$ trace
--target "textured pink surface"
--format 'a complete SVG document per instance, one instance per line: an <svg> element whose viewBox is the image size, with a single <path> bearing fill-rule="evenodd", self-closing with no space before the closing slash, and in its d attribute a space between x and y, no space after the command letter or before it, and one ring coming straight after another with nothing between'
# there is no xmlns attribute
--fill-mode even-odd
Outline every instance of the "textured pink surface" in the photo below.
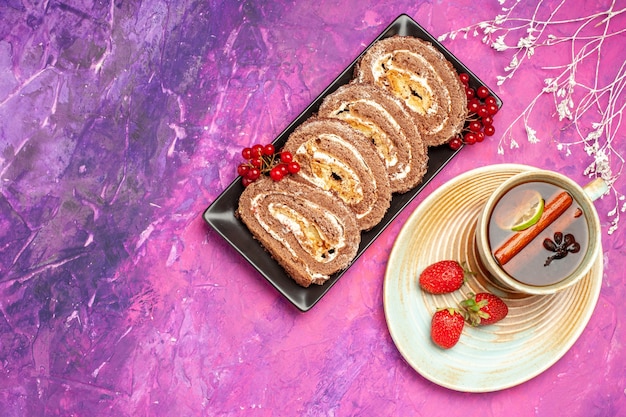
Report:
<svg viewBox="0 0 626 417"><path fill-rule="evenodd" d="M507 84L495 85L512 56L481 43L481 36L446 40L443 44L497 92L505 104L496 118L496 136L462 151L425 189L310 312L299 313L201 219L203 210L234 180L241 147L271 140L400 13L407 13L435 36L500 15L499 3L456 0L446 2L372 1L308 1L242 2L144 1L141 6L118 2L47 2L37 6L14 0L0 6L0 163L0 243L0 408L3 416L341 416L354 415L469 416L626 416L624 223L613 234L607 234L615 201L607 197L597 203L603 228L604 284L594 315L576 345L550 369L528 382L500 392L476 394L454 392L428 382L402 360L387 331L382 302L382 286L387 258L403 222L424 197L449 179L472 168L497 163L521 163L557 170L584 184L588 179L582 172L591 160L582 144L570 147L571 155L558 150L556 141L577 140L575 129L559 119L552 101L538 103L530 121L541 142L529 144L521 127L513 129L520 147L497 153L499 136L529 104L552 72L546 68L570 63L570 45L537 49ZM615 78L626 57L622 46L603 49L603 84ZM560 12L571 19L607 9L611 2L569 1ZM618 172L626 130L617 123L611 165ZM579 67L577 76L591 83L597 72L593 64ZM562 3L557 0L543 2L537 15L546 16ZM608 28L611 33L626 28L626 16L619 14ZM572 32L572 25L544 29L557 35ZM608 45L625 45L624 34L607 39ZM520 6L519 16L531 17L534 5ZM624 194L623 178L614 185ZM625 105L622 93L615 108Z"/></svg>

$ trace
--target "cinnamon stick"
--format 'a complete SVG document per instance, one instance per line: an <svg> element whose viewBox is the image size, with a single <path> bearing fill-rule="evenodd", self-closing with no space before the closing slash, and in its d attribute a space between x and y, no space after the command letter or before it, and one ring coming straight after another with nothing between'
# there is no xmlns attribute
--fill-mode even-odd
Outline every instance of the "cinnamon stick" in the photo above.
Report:
<svg viewBox="0 0 626 417"><path fill-rule="evenodd" d="M498 262L502 265L506 264L536 237L540 233L566 211L571 206L573 199L569 192L564 191L557 195L554 199L545 205L543 214L537 223L527 229L516 233L512 236L494 252L494 256Z"/></svg>

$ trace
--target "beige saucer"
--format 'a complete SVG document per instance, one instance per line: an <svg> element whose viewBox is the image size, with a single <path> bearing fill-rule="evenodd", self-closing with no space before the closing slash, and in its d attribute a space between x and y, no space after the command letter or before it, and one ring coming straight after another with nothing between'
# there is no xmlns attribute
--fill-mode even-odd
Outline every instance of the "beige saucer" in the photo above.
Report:
<svg viewBox="0 0 626 417"><path fill-rule="evenodd" d="M467 282L461 290L448 295L430 295L419 289L417 278L426 266L439 260L448 259L467 261L472 270L478 270L474 239L474 230L479 212L490 195L504 180L518 173L536 169L530 166L508 164L489 166L470 171L453 179L439 188L425 199L410 216L397 237L389 259L384 282L384 307L388 328L396 346L408 364L428 380L451 389L468 392L484 392L500 390L527 381L547 369L565 354L582 333L594 310L601 288L603 268L601 255L589 272L580 282L558 293L549 295L526 295L506 292L480 276ZM466 293L471 292L488 291L500 295L509 307L509 315L502 321L494 325L476 328L466 327L458 344L450 350L441 350L430 341L430 322L432 314L440 307L456 307Z"/></svg>

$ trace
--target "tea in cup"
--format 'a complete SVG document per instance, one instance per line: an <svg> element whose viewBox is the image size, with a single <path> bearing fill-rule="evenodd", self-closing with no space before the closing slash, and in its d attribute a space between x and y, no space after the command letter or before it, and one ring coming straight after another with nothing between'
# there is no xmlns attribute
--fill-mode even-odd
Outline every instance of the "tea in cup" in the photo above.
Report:
<svg viewBox="0 0 626 417"><path fill-rule="evenodd" d="M562 174L544 170L533 170L514 175L499 186L489 198L479 216L476 231L476 246L480 262L494 282L509 290L529 294L550 294L575 284L589 272L601 251L601 227L593 201L607 191L606 183L600 179L593 181L584 188Z"/></svg>

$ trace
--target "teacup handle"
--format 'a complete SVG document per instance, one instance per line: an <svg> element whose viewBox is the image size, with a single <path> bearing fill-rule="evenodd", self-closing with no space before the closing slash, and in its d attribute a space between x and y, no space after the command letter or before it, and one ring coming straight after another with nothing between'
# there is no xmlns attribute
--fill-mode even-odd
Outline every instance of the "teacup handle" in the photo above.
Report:
<svg viewBox="0 0 626 417"><path fill-rule="evenodd" d="M592 201L595 201L608 192L608 186L605 180L601 178L596 178L584 186L583 185L583 189Z"/></svg>

